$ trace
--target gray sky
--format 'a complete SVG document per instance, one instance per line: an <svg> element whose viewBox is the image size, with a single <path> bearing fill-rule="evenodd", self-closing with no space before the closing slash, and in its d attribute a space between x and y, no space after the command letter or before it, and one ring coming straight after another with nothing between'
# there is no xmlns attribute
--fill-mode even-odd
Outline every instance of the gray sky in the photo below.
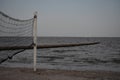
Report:
<svg viewBox="0 0 120 80"><path fill-rule="evenodd" d="M24 19L28 19L33 17L33 14L36 10L38 13L38 36L63 36L82 37L120 37L120 0L0 0L0 11L1 11L15 18Z"/></svg>

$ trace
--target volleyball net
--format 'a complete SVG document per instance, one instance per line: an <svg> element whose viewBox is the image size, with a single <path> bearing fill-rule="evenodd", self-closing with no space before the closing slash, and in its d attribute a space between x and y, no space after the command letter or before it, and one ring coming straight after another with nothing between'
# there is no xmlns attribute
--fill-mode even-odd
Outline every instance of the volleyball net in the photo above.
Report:
<svg viewBox="0 0 120 80"><path fill-rule="evenodd" d="M27 49L22 48L22 46L28 46L33 47L33 44L35 44L34 40L35 41L33 36L37 33L33 32L35 31L34 29L34 24L36 16L37 18L36 14L33 18L25 20L16 19L7 15L4 13L0 11L0 63L1 63L7 60L8 59L10 59L15 55ZM17 48L18 47L20 48Z"/></svg>

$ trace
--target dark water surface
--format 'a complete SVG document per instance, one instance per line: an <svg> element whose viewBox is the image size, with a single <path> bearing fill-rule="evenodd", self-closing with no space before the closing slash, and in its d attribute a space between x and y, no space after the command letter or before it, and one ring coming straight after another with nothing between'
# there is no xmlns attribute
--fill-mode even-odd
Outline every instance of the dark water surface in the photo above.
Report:
<svg viewBox="0 0 120 80"><path fill-rule="evenodd" d="M76 37L39 37L38 40L38 44L61 44L76 43L93 42L99 41L100 43L100 44L84 46L68 47L56 48L42 49L38 49L37 52L37 67L40 68L58 69L75 70L100 70L115 71L119 71L120 73L120 38L105 38L107 37L93 38L95 37L91 38L87 37L88 38ZM33 50L27 50L21 53L20 53L13 57L13 59L9 60L8 61L1 64L0 65L0 66L13 67L32 67L33 63ZM20 43L23 44L29 43L29 40L28 42L24 41Z"/></svg>

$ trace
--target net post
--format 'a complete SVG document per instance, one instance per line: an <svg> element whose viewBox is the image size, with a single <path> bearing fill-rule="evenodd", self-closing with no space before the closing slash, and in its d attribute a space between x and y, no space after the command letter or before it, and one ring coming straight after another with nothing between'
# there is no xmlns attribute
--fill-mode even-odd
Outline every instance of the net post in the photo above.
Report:
<svg viewBox="0 0 120 80"><path fill-rule="evenodd" d="M34 21L33 25L34 23L33 28L33 38L34 46L33 44L34 49L33 58L33 65L34 71L36 71L36 67L37 59L37 12L35 12L34 17Z"/></svg>

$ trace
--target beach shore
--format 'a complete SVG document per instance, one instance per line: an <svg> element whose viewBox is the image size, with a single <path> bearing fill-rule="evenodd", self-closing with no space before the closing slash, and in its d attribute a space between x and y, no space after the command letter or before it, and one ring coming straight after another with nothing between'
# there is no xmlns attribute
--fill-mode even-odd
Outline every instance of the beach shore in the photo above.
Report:
<svg viewBox="0 0 120 80"><path fill-rule="evenodd" d="M12 68L0 67L0 80L120 80L120 72L104 71L82 71L66 70L62 70L46 69L37 69L36 73L35 71L34 73L33 69L29 68Z"/></svg>

